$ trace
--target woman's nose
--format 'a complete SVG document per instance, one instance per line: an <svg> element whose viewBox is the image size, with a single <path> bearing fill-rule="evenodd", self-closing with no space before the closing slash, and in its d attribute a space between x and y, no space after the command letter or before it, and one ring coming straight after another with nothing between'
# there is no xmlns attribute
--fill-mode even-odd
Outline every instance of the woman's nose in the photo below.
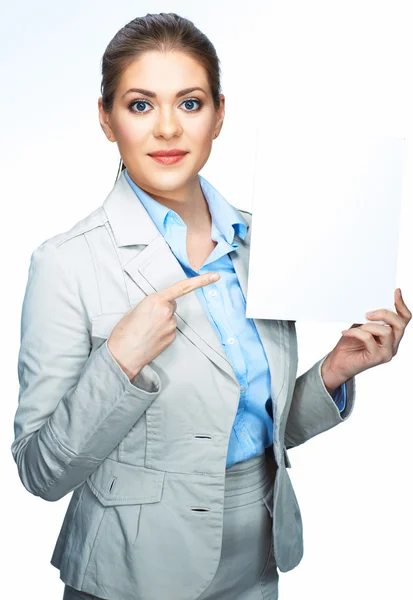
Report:
<svg viewBox="0 0 413 600"><path fill-rule="evenodd" d="M182 132L182 127L180 123L178 115L174 111L173 109L164 109L159 111L159 115L155 127L155 135L162 135L166 137L177 135L177 134Z"/></svg>

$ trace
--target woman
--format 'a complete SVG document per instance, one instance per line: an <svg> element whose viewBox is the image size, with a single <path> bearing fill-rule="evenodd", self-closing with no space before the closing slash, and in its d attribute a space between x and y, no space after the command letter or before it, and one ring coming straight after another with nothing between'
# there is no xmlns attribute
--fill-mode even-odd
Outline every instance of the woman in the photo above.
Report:
<svg viewBox="0 0 413 600"><path fill-rule="evenodd" d="M290 467L286 450L344 421L352 411L354 400L354 374L364 369L353 359L352 370L342 357L361 344L361 336L383 335L384 326L368 324L362 330L349 330L333 351L296 380L297 350L294 322L245 319L251 213L233 208L200 174L224 120L224 96L220 93L219 62L211 42L187 19L164 13L135 19L116 34L104 53L102 65L102 96L98 102L100 124L108 139L118 144L123 163L122 171L105 203L68 230L45 241L33 252L23 307L19 370L20 392L12 450L22 482L30 492L52 502L74 491L51 560L65 583L64 599L149 600L257 600L278 598L278 570L287 571L299 564L303 550L300 512L286 467ZM409 310L398 300L399 314L378 315L396 324L409 322ZM175 158L158 158L172 149Z"/></svg>

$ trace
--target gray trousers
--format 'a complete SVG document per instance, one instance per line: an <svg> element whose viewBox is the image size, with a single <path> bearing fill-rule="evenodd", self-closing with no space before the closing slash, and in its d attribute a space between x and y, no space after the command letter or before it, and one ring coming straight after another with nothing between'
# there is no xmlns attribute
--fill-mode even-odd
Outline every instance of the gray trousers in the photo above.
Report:
<svg viewBox="0 0 413 600"><path fill-rule="evenodd" d="M275 472L273 462L269 460L270 452L243 462L235 464L226 471L222 551L219 565L215 575L207 589L196 600L278 600L278 572L274 557L272 535L272 518L264 498L273 485ZM101 600L101 598L75 589L65 584L63 600ZM104 600L122 600L122 598L105 598Z"/></svg>

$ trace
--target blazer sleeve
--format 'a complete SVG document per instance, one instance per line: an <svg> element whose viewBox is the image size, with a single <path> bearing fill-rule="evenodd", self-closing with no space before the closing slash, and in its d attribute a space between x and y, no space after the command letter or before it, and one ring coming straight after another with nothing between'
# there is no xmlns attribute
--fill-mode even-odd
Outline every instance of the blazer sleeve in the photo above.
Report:
<svg viewBox="0 0 413 600"><path fill-rule="evenodd" d="M114 449L161 391L161 383L158 373L147 364L131 382L107 347L107 341L92 353L88 318L74 271L62 257L58 247L46 241L34 251L31 257L27 284L22 307L20 348L18 358L19 397L14 423L15 436L11 449L21 481L28 491L49 501L56 501L80 485Z"/></svg>
<svg viewBox="0 0 413 600"><path fill-rule="evenodd" d="M321 367L328 354L313 365L309 370L296 379L292 400L286 424L285 435L285 442L287 449L300 445L315 436L345 421L353 411L355 398L355 376L345 381L345 390L346 404L342 413L325 386L321 374Z"/></svg>

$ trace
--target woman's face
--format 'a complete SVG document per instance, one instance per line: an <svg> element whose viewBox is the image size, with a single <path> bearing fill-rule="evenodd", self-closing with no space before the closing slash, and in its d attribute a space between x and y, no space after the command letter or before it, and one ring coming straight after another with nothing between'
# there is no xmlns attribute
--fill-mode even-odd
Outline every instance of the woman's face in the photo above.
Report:
<svg viewBox="0 0 413 600"><path fill-rule="evenodd" d="M115 94L113 109L110 114L103 111L100 97L98 102L100 123L108 138L117 142L121 156L132 179L149 193L163 195L167 192L168 197L178 199L196 183L198 174L210 155L213 138L218 135L223 123L225 98L220 95L220 109L215 109L205 70L197 61L182 52L148 52L132 63L122 75ZM179 149L189 152L179 162L169 165L159 164L148 153L166 149ZM178 95L185 88L201 88ZM144 89L147 93L130 91L133 87Z"/></svg>

